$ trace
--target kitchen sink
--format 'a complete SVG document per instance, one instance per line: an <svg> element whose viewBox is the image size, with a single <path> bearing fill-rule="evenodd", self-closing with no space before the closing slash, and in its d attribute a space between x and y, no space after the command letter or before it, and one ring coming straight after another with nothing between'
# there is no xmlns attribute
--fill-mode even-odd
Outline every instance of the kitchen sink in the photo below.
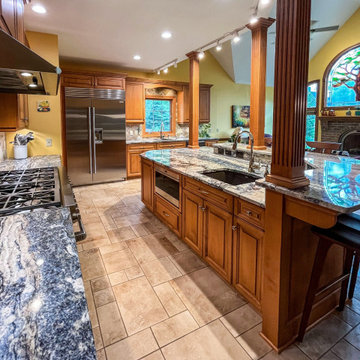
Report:
<svg viewBox="0 0 360 360"><path fill-rule="evenodd" d="M224 170L206 171L202 172L202 174L211 178L233 185L238 185L256 182L254 181L261 178L261 176L254 174L240 172L226 169Z"/></svg>

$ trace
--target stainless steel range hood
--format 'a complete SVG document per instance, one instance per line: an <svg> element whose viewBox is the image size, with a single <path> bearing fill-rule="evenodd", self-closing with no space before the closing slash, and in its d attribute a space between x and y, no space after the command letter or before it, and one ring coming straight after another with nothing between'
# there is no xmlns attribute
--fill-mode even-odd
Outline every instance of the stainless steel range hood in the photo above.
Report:
<svg viewBox="0 0 360 360"><path fill-rule="evenodd" d="M0 29L0 92L4 93L15 93L49 95L57 95L60 79L61 69L53 65L41 57L17 40Z"/></svg>

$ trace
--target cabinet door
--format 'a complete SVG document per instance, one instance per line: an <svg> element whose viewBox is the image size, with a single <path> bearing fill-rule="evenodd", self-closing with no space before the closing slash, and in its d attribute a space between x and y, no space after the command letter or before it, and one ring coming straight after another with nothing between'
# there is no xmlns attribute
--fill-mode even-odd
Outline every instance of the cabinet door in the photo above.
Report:
<svg viewBox="0 0 360 360"><path fill-rule="evenodd" d="M25 39L24 20L24 4L23 0L15 0L16 4L16 37L21 43L25 44Z"/></svg>
<svg viewBox="0 0 360 360"><path fill-rule="evenodd" d="M199 99L199 122L202 123L206 123L210 122L210 88L201 88L200 86Z"/></svg>
<svg viewBox="0 0 360 360"><path fill-rule="evenodd" d="M232 252L232 214L206 201L205 202L204 232L203 249L203 255L205 260L227 281L231 282L231 278L232 260L231 256Z"/></svg>
<svg viewBox="0 0 360 360"><path fill-rule="evenodd" d="M16 30L15 32L16 26L16 1L18 0L0 0L0 19L2 24L2 28L7 32L11 34L14 37L16 37Z"/></svg>
<svg viewBox="0 0 360 360"><path fill-rule="evenodd" d="M137 177L141 176L141 159L140 154L144 151L142 150L128 150L127 172L127 176L130 177Z"/></svg>
<svg viewBox="0 0 360 360"><path fill-rule="evenodd" d="M144 84L140 83L126 83L126 104L125 102L126 110L126 123L143 123L145 118L145 97Z"/></svg>
<svg viewBox="0 0 360 360"><path fill-rule="evenodd" d="M183 113L183 118L182 123L188 123L189 121L189 86L184 86L183 89L183 108L184 106Z"/></svg>
<svg viewBox="0 0 360 360"><path fill-rule="evenodd" d="M185 190L183 192L182 212L183 220L182 228L183 226L183 240L197 253L202 257L202 244L203 222L203 215L204 213L202 209L204 208L203 199Z"/></svg>
<svg viewBox="0 0 360 360"><path fill-rule="evenodd" d="M124 88L124 80L123 78L113 77L108 77L104 76L102 77L96 76L95 79L95 88L114 89L119 89L123 90Z"/></svg>
<svg viewBox="0 0 360 360"><path fill-rule="evenodd" d="M242 220L235 218L234 222L235 226L233 241L234 246L233 253L233 284L251 303L260 309L262 278L262 261L263 239L264 235L263 231L252 225Z"/></svg>
<svg viewBox="0 0 360 360"><path fill-rule="evenodd" d="M153 208L153 166L152 162L148 162L143 160L141 163L141 172L142 176L141 189L142 190L141 194L143 203L150 209L152 210Z"/></svg>
<svg viewBox="0 0 360 360"><path fill-rule="evenodd" d="M64 74L62 77L63 85L67 87L75 87L86 88L93 87L94 85L94 77L90 75L74 74Z"/></svg>

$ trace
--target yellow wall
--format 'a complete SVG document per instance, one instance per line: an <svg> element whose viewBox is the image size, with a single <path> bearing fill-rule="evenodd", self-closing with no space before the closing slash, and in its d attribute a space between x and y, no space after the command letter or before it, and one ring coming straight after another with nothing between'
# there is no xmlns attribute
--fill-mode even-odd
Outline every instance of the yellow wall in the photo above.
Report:
<svg viewBox="0 0 360 360"><path fill-rule="evenodd" d="M250 85L237 84L231 79L211 54L207 52L205 57L200 63L200 82L206 84L213 84L211 91L211 121L212 127L211 132L213 136L226 137L231 135L233 131L231 128L231 105L249 105L250 101ZM65 61L61 61L60 67L64 70L85 70L119 72L123 72L133 77L189 82L189 62L187 60L178 64L178 68L170 67L168 74L161 73L160 75L149 73L136 71L122 70L116 67L93 64L87 64ZM267 88L267 110L266 114L267 122L267 130L272 130L272 108L273 88Z"/></svg>
<svg viewBox="0 0 360 360"><path fill-rule="evenodd" d="M360 43L359 30L360 32L360 7L348 20L335 34L320 50L313 58L310 62L309 67L309 81L320 80L320 86L321 90L320 95L320 108L323 94L322 83L325 70L329 63L341 52L347 48ZM337 115L345 115L346 110L342 111L338 110L336 112Z"/></svg>
<svg viewBox="0 0 360 360"><path fill-rule="evenodd" d="M29 143L28 148L29 156L44 155L61 154L61 118L60 95L54 96L38 96L32 95L28 97L29 109L29 128L18 131L25 134L29 131L34 131L35 140ZM59 60L58 39L57 35L47 34L35 32L28 32L26 33L30 48L57 67L59 64ZM51 111L47 113L43 113L37 112L37 101L48 100L50 104ZM9 141L13 140L15 133L7 133L7 157L13 157L13 145L9 144ZM46 139L52 139L52 147L46 147Z"/></svg>

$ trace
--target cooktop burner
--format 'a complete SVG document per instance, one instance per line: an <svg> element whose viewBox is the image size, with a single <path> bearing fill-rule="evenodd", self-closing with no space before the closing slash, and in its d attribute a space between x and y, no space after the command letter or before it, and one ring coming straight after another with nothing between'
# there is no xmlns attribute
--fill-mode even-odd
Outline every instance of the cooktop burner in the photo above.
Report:
<svg viewBox="0 0 360 360"><path fill-rule="evenodd" d="M8 215L23 211L53 206L61 206L61 201L59 179L58 168L50 167L52 168L39 168L23 170L7 171L0 171L0 216Z"/></svg>

